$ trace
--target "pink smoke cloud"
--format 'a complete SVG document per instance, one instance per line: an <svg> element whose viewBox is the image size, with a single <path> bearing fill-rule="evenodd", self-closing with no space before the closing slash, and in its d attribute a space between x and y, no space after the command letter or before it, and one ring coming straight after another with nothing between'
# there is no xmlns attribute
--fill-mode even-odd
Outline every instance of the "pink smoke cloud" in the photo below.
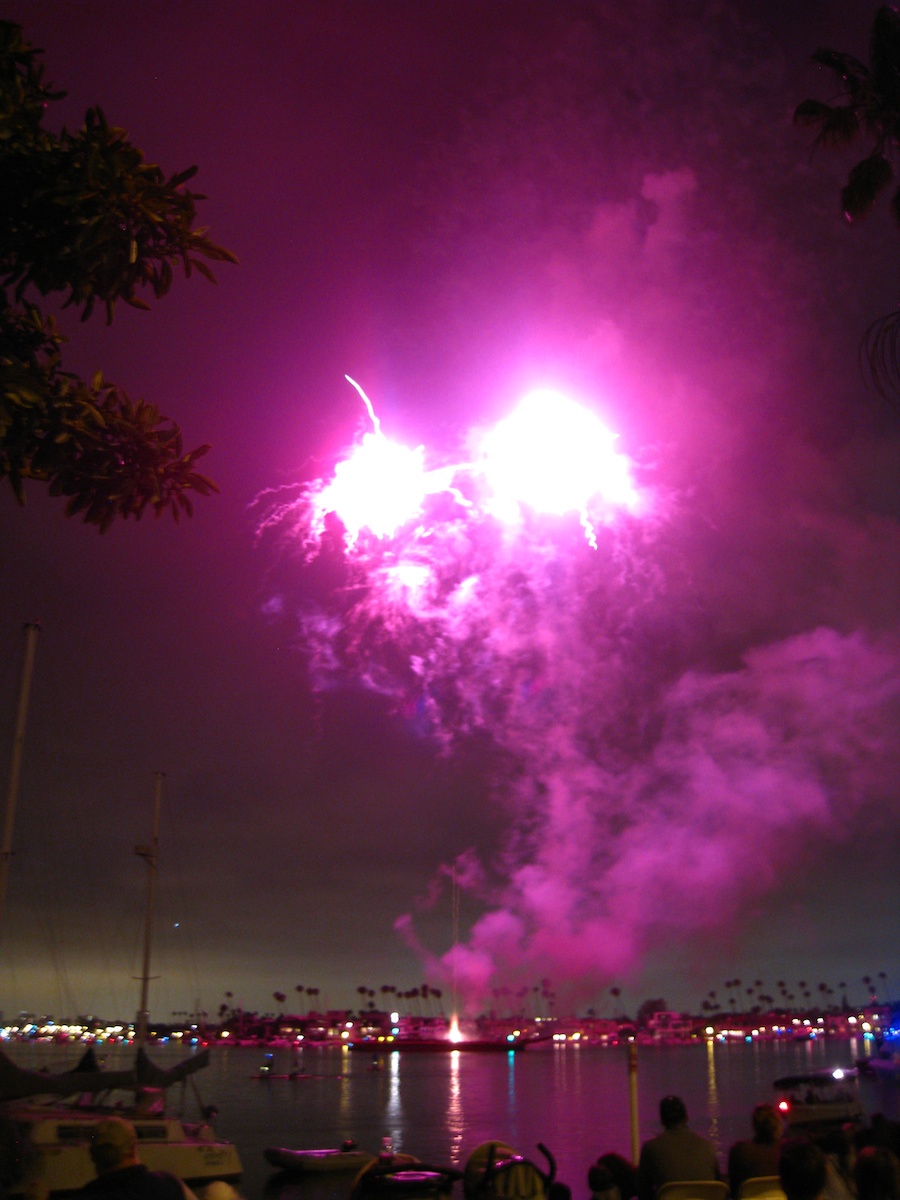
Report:
<svg viewBox="0 0 900 1200"><path fill-rule="evenodd" d="M659 699L660 736L642 759L617 771L580 757L573 738L568 761L559 753L543 794L517 808L518 822L531 828L528 854L506 865L498 905L474 925L468 947L475 970L467 977L468 957L457 949L453 960L473 1003L482 998L487 979L528 978L543 969L582 996L638 967L642 956L675 938L684 941L739 921L742 909L798 869L825 839L844 837L858 820L891 822L893 809L886 802L900 762L894 736L900 709L900 648L893 639L872 640L823 628L748 652L740 670L720 674L688 672Z"/></svg>

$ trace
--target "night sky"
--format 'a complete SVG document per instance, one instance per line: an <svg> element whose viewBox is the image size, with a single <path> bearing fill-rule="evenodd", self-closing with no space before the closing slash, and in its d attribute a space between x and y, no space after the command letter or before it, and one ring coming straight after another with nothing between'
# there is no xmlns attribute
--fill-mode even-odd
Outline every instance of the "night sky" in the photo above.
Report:
<svg viewBox="0 0 900 1200"><path fill-rule="evenodd" d="M479 1008L547 980L557 1008L635 1009L648 996L694 1011L727 981L826 985L859 1003L866 974L899 991L900 415L863 385L856 359L862 331L898 303L898 238L884 206L858 228L841 217L838 189L864 149L816 152L790 116L803 98L834 98L833 79L808 61L821 44L865 57L874 3L456 0L138 5L102 0L12 0L5 10L43 51L48 80L69 92L47 123L75 126L95 103L169 174L197 162L202 224L241 261L217 269L219 284L183 279L147 314L121 307L111 328L64 313L69 369L103 373L180 423L188 445L212 444L205 468L222 489L183 524L148 517L97 535L32 484L23 510L0 488L0 768L5 782L26 621L41 622L2 949L0 1010L128 1016L136 1009L145 871L132 849L149 837L155 770L165 774L151 1014L218 1009L227 992L247 1009L308 1008L293 989L318 987L317 1007L357 1006L359 986L450 987L451 863L460 877L458 983ZM381 621L377 687L343 639L334 670L319 670L309 642L313 614L333 613L340 569L302 559L281 530L256 536L269 505L304 482L327 477L369 424L345 372L364 386L389 437L449 457L537 384L574 394L606 420L654 501L652 516L589 547L562 519L483 567L484 627L467 648L433 625L447 651L433 695L409 686L410 626ZM467 724L458 702L465 689L490 711Z"/></svg>

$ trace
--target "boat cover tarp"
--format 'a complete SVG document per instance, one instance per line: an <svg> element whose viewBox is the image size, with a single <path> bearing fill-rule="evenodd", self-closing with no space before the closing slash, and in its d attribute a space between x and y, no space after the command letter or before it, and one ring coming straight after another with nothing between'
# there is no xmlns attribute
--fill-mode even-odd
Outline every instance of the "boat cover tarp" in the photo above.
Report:
<svg viewBox="0 0 900 1200"><path fill-rule="evenodd" d="M168 1069L160 1068L150 1060L143 1048L139 1049L134 1066L123 1070L100 1070L93 1051L90 1047L74 1069L56 1074L46 1071L37 1071L19 1066L0 1049L0 1101L16 1100L43 1095L64 1097L77 1094L96 1093L118 1089L134 1090L144 1087L167 1088L207 1066L209 1061L209 1050L204 1051L185 1060Z"/></svg>
<svg viewBox="0 0 900 1200"><path fill-rule="evenodd" d="M137 1053L136 1068L137 1086L144 1087L167 1088L183 1080L209 1065L210 1056L208 1048L176 1064L169 1069L161 1068L152 1062L144 1049L140 1048Z"/></svg>

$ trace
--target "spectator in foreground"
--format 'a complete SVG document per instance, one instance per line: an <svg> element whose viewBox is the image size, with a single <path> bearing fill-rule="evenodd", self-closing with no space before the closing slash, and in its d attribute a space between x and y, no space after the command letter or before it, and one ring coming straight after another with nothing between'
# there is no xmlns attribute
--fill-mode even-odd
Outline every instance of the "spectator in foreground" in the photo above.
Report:
<svg viewBox="0 0 900 1200"><path fill-rule="evenodd" d="M783 1142L779 1163L779 1176L782 1188L788 1200L818 1200L825 1186L826 1178L826 1161L824 1151L815 1143L808 1138L798 1137Z"/></svg>
<svg viewBox="0 0 900 1200"><path fill-rule="evenodd" d="M611 1171L604 1165L599 1162L589 1167L588 1178L588 1183L591 1193L591 1200L624 1200L619 1187Z"/></svg>
<svg viewBox="0 0 900 1200"><path fill-rule="evenodd" d="M634 1164L616 1152L608 1152L598 1158L596 1163L589 1169L588 1184L593 1194L597 1195L615 1189L621 1200L633 1200L637 1193L637 1169Z"/></svg>
<svg viewBox="0 0 900 1200"><path fill-rule="evenodd" d="M90 1148L90 1155L97 1172L97 1178L84 1185L79 1194L105 1200L196 1200L194 1193L177 1177L166 1172L152 1172L138 1160L136 1152L137 1138L134 1124L119 1117L98 1121L94 1128Z"/></svg>
<svg viewBox="0 0 900 1200"><path fill-rule="evenodd" d="M660 1101L660 1120L663 1127L662 1133L644 1143L640 1155L638 1167L638 1200L653 1200L660 1186L669 1182L711 1180L720 1180L721 1176L713 1144L689 1128L686 1106L680 1097L669 1095Z"/></svg>
<svg viewBox="0 0 900 1200"><path fill-rule="evenodd" d="M732 1196L738 1198L741 1187L746 1180L752 1178L777 1176L780 1153L780 1142L782 1127L781 1117L774 1105L762 1103L755 1106L752 1115L753 1139L735 1142L730 1149L728 1159L728 1179Z"/></svg>
<svg viewBox="0 0 900 1200"><path fill-rule="evenodd" d="M844 1128L828 1129L824 1134L816 1139L825 1154L826 1162L826 1180L821 1196L823 1200L855 1200L856 1193L853 1178L853 1166L854 1148L849 1132Z"/></svg>
<svg viewBox="0 0 900 1200"><path fill-rule="evenodd" d="M900 1160L892 1150L883 1146L873 1145L862 1148L856 1159L854 1171L858 1200L900 1200Z"/></svg>

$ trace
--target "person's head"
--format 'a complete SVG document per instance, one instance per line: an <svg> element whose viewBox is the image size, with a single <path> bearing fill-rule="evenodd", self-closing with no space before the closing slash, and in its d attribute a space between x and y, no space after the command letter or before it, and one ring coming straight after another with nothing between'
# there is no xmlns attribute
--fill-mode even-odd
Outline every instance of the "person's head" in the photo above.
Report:
<svg viewBox="0 0 900 1200"><path fill-rule="evenodd" d="M900 1122L889 1119L885 1114L879 1112L872 1114L871 1121L872 1140L870 1144L885 1147L893 1151L896 1155L900 1156Z"/></svg>
<svg viewBox="0 0 900 1200"><path fill-rule="evenodd" d="M788 1200L816 1200L824 1188L826 1179L826 1160L822 1148L809 1139L799 1137L790 1139L783 1144L779 1160L779 1176L782 1188Z"/></svg>
<svg viewBox="0 0 900 1200"><path fill-rule="evenodd" d="M93 1131L90 1148L90 1155L99 1175L136 1162L136 1132L132 1123L121 1118L110 1118L99 1121Z"/></svg>
<svg viewBox="0 0 900 1200"><path fill-rule="evenodd" d="M599 1162L590 1167L588 1174L588 1185L592 1194L593 1200L622 1200L621 1194L611 1171L604 1165Z"/></svg>
<svg viewBox="0 0 900 1200"><path fill-rule="evenodd" d="M673 1095L667 1095L660 1102L660 1121L665 1129L671 1129L687 1123L688 1115L684 1102L680 1097Z"/></svg>
<svg viewBox="0 0 900 1200"><path fill-rule="evenodd" d="M900 1200L900 1161L895 1153L886 1147L873 1145L862 1148L857 1157L854 1168L854 1176L859 1200Z"/></svg>
<svg viewBox="0 0 900 1200"><path fill-rule="evenodd" d="M635 1165L621 1155L615 1152L608 1152L598 1158L596 1166L605 1170L612 1178L619 1191L621 1200L629 1200L637 1194L637 1171Z"/></svg>
<svg viewBox="0 0 900 1200"><path fill-rule="evenodd" d="M782 1127L782 1119L777 1109L772 1104L760 1103L754 1109L752 1115L752 1124L754 1135L757 1141L766 1144L774 1144L780 1139Z"/></svg>
<svg viewBox="0 0 900 1200"><path fill-rule="evenodd" d="M826 1130L817 1140L823 1150L837 1165L841 1171L848 1171L852 1162L852 1156L853 1144L848 1130L842 1126Z"/></svg>

